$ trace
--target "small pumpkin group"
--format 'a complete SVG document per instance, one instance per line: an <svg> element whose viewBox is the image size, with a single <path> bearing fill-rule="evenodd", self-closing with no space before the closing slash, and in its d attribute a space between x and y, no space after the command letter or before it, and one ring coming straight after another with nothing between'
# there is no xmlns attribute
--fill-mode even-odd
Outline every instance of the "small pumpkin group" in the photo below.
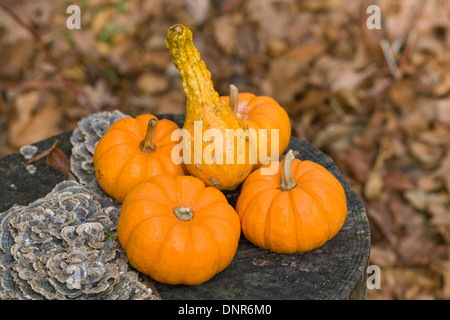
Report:
<svg viewBox="0 0 450 320"><path fill-rule="evenodd" d="M223 140L203 138L200 145L202 157L211 157L200 164L193 151L185 163L177 164L172 160L172 151L179 142L172 140L172 133L179 128L174 122L148 114L121 119L111 126L96 147L93 159L96 177L103 190L122 204L118 227L118 238L132 266L158 281L170 284L197 285L209 280L228 266L236 253L241 231L248 240L260 247L282 253L289 253L313 250L335 236L344 223L347 213L345 194L341 185L326 169L315 163L295 159L291 150L283 162L278 162L278 157L260 157L259 148L275 150L280 156L288 146L291 130L289 117L282 107L270 97L258 97L250 93L239 93L236 87L230 85L230 97L220 96L214 89L209 72L193 44L191 30L181 25L175 25L168 30L166 43L175 66L180 70L187 99L186 118L183 128L191 134L191 141L182 141L192 149L198 146L194 140L196 131L195 122L202 121L201 134L212 127L226 136L226 130L253 130L261 132L275 130L280 133L275 141L268 133L257 136L262 142L252 146L248 138L244 142L245 148L232 150L234 158L231 163L212 161L219 156L215 151L208 154L204 152L214 146L230 151ZM222 190L232 190L242 184L242 189L235 209L229 204ZM266 175L264 169L275 164L279 171ZM250 160L252 151L258 155L254 164ZM247 161L239 162L240 156Z"/></svg>

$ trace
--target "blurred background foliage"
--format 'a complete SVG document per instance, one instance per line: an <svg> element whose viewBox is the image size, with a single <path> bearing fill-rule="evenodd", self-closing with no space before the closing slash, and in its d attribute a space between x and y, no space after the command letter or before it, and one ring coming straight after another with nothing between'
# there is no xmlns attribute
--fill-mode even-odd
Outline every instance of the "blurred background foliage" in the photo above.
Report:
<svg viewBox="0 0 450 320"><path fill-rule="evenodd" d="M331 156L366 205L372 236L371 263L381 267L381 289L368 290L368 299L450 299L450 285L450 6L450 0L354 0L97 0L1 0L2 5L8 7L17 17L0 7L0 157L15 151L20 147L75 128L79 120L94 112L118 109L133 116L143 113L184 113L185 99L179 74L173 66L165 44L166 29L177 22L192 28L195 44L210 71L218 93L228 95L228 84L234 83L242 91L272 96L287 110L291 118L294 136L309 141ZM68 30L66 8L73 3L81 8L81 30ZM374 3L381 9L381 29L367 29L366 22L370 15L365 10Z"/></svg>

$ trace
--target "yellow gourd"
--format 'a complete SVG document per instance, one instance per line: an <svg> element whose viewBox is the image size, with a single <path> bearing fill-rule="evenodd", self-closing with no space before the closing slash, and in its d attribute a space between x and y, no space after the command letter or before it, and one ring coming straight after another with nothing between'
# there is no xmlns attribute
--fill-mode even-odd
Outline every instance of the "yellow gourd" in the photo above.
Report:
<svg viewBox="0 0 450 320"><path fill-rule="evenodd" d="M248 127L219 96L212 83L211 76L193 43L192 32L185 26L178 24L171 27L167 32L166 43L175 66L180 72L183 82L183 87L187 98L186 105L186 118L183 128L189 133L190 143L190 156L182 149L186 167L190 174L203 180L206 185L215 187L221 190L232 190L242 183L252 170L253 164L250 158L250 138L248 134ZM231 138L234 133L237 137L232 145ZM189 146L189 141L185 141Z"/></svg>

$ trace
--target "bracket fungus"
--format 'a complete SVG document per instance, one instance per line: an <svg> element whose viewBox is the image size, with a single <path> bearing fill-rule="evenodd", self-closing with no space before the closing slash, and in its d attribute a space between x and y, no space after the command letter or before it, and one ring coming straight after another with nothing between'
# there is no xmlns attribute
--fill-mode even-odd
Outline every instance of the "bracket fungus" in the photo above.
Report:
<svg viewBox="0 0 450 320"><path fill-rule="evenodd" d="M95 169L93 165L93 155L97 144L100 139L106 132L111 125L120 119L127 117L128 116L117 110L111 112L107 111L93 114L79 121L78 126L73 132L70 140L73 146L72 153L70 161L71 165L71 171L82 185L87 185L95 180Z"/></svg>
<svg viewBox="0 0 450 320"><path fill-rule="evenodd" d="M109 197L95 184L91 190L77 182L67 180L59 183L48 195L26 206L14 206L0 215L0 299L119 299L159 299L150 288L144 284L140 274L130 267L125 253L118 242L116 228L120 210L115 201Z"/></svg>
<svg viewBox="0 0 450 320"><path fill-rule="evenodd" d="M30 159L34 156L38 149L36 146L32 145L24 145L19 149L19 153L26 159L24 160L28 160Z"/></svg>

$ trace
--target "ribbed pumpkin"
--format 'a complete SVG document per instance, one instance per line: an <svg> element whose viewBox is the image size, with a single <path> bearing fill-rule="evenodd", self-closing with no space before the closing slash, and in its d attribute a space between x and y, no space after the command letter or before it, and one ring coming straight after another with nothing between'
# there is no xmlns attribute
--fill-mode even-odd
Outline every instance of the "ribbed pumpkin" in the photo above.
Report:
<svg viewBox="0 0 450 320"><path fill-rule="evenodd" d="M155 177L133 189L127 196L122 206L118 226L118 237L121 245L126 252L131 265L140 271L150 276L157 281L170 284L196 285L205 282L223 270L230 264L236 252L241 231L239 219L233 207L229 205L225 196L218 189L206 186L200 179L190 176L182 176L172 177L163 175Z"/></svg>
<svg viewBox="0 0 450 320"><path fill-rule="evenodd" d="M248 125L241 120L224 102L214 88L210 74L193 43L192 32L185 26L178 24L171 27L167 32L166 43L175 66L180 72L183 82L183 88L187 98L186 103L186 117L183 128L190 134L191 141L190 146L191 154L190 158L184 152L186 167L190 174L203 180L206 185L215 187L221 190L232 190L242 183L254 167L249 158L250 140L243 135L248 132ZM239 143L235 143L233 148L227 148L227 130L237 133L242 132L243 148L239 148ZM220 134L209 137L205 134L209 129L213 129ZM195 139L200 142L195 144Z"/></svg>
<svg viewBox="0 0 450 320"><path fill-rule="evenodd" d="M220 97L248 127L258 133L257 160L257 164L253 167L255 169L272 160L278 160L288 146L291 135L291 128L290 119L287 113L273 98L266 96L257 96L251 93L239 93L236 86L230 84L230 96L222 96ZM266 151L267 159L261 159L259 145L262 143L266 145ZM278 140L272 141L272 130L278 130ZM271 155L272 147L278 149L278 155Z"/></svg>
<svg viewBox="0 0 450 320"><path fill-rule="evenodd" d="M98 143L94 152L93 161L97 180L104 191L119 202L123 202L126 195L132 188L156 175L166 174L174 176L186 174L186 170L183 164L178 165L173 162L171 156L172 149L178 142L172 141L171 136L173 131L179 128L176 123L166 119L157 120L156 116L149 114L144 114L135 118L129 117L121 119L112 125Z"/></svg>
<svg viewBox="0 0 450 320"><path fill-rule="evenodd" d="M340 231L346 219L347 213L347 208L345 192L340 182L327 170L322 166L311 161L302 161L294 157L293 152L289 151L285 157L284 161L278 163L279 169L276 174L268 175L261 175L261 169L271 164L266 164L249 175L244 183L236 205L236 210L240 218L243 235L251 242L259 247L281 253L305 252L318 248L331 239Z"/></svg>

